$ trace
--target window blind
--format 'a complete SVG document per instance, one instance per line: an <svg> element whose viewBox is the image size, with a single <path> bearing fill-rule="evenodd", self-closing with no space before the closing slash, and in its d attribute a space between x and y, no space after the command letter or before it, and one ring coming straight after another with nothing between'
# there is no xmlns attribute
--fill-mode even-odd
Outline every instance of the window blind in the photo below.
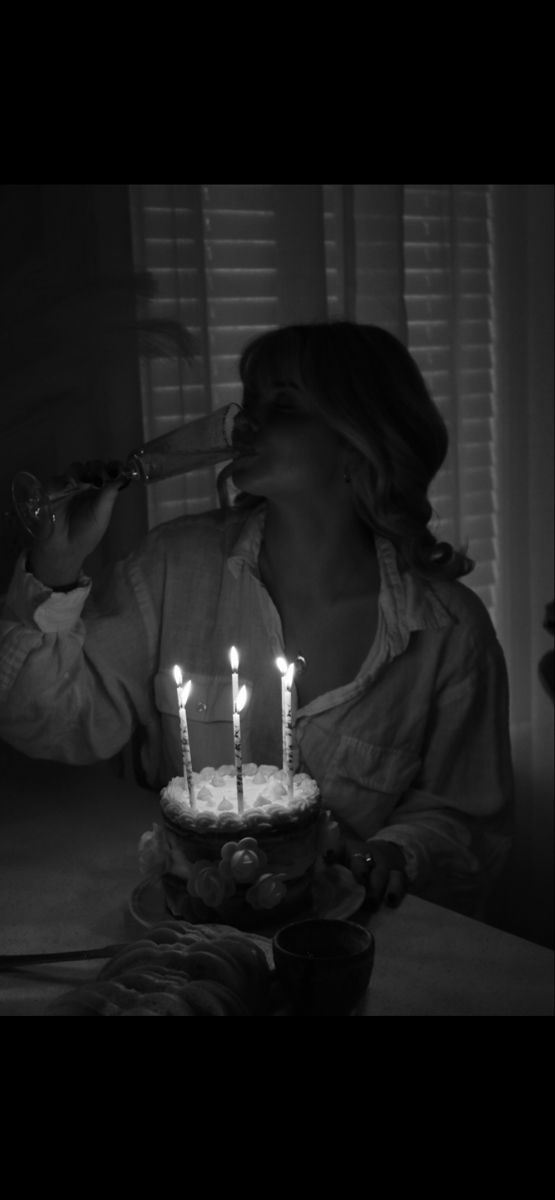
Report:
<svg viewBox="0 0 555 1200"><path fill-rule="evenodd" d="M192 368L181 362L161 359L141 364L145 439L150 439L241 396L236 364L241 350L250 338L279 323L275 185L131 185L135 264L150 273L158 289L150 307L152 315L176 318L195 336L200 354ZM165 481L148 490L149 522L151 526L186 512L201 511L216 505L215 472L212 468Z"/></svg>
<svg viewBox="0 0 555 1200"><path fill-rule="evenodd" d="M492 266L490 212L490 185L404 185L404 296L407 318L408 344L421 369L449 430L450 446L447 460L431 487L430 497L436 514L435 533L458 545L468 543L468 552L477 565L464 582L479 595L495 618L498 547L496 513L497 501L494 360L492 321Z"/></svg>
<svg viewBox="0 0 555 1200"><path fill-rule="evenodd" d="M344 318L370 324L378 324L405 340L406 328L403 298L403 185L323 185L326 251L328 314L330 318Z"/></svg>
<svg viewBox="0 0 555 1200"><path fill-rule="evenodd" d="M490 185L131 185L136 266L150 272L158 287L151 315L177 319L197 337L200 354L193 368L173 360L155 360L142 364L145 438L150 438L240 396L237 362L241 350L250 337L289 320L303 319L301 311L292 312L296 292L311 290L307 259L318 255L313 208L303 213L304 230L291 227L291 213L309 192L321 205L328 315L384 325L408 343L446 422L450 438L449 456L431 489L435 534L457 544L465 544L478 566L464 581L477 592L494 616L496 597L496 507L494 371L491 301ZM160 483L148 491L150 525L215 505L215 472L212 468ZM307 320L318 317L317 297L306 299ZM304 245L304 261L298 281L293 274Z"/></svg>
<svg viewBox="0 0 555 1200"><path fill-rule="evenodd" d="M324 185L328 301L330 317L347 316L361 322L381 325L403 339L415 357L449 430L450 452L430 491L435 535L457 545L466 545L477 566L464 582L478 593L494 619L496 607L497 556L494 363L492 322L492 264L490 210L490 185Z"/></svg>

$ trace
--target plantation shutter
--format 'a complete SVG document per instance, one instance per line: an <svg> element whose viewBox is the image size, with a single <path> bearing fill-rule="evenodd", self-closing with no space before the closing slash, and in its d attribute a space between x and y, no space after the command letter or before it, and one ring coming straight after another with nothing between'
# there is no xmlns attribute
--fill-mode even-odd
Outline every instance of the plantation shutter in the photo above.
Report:
<svg viewBox="0 0 555 1200"><path fill-rule="evenodd" d="M403 185L324 185L324 198L328 303L329 318L342 318L381 326L406 341L406 318L403 293Z"/></svg>
<svg viewBox="0 0 555 1200"><path fill-rule="evenodd" d="M494 617L497 548L492 310L492 272L489 210L491 185L324 185L327 270L329 315L382 325L405 341L417 361L449 430L450 446L447 460L431 486L430 497L436 515L433 524L435 535L458 546L468 542L468 552L477 565L464 582L478 593Z"/></svg>
<svg viewBox="0 0 555 1200"><path fill-rule="evenodd" d="M175 360L157 360L141 364L145 441L242 396L237 367L241 349L254 336L281 323L316 319L325 315L325 263L321 185L130 185L134 228L135 261L138 268L149 272L157 285L157 295L151 303L151 315L178 319L196 338L200 353L193 367ZM151 526L184 514L216 507L215 470L211 468L157 483L148 489L149 522Z"/></svg>
<svg viewBox="0 0 555 1200"><path fill-rule="evenodd" d="M383 325L409 344L446 422L450 438L449 457L430 489L437 537L465 545L478 566L464 581L479 594L494 615L497 547L494 444L495 424L491 298L490 185L131 185L137 267L149 271L158 288L151 315L177 319L196 336L200 353L193 367L165 358L142 364L145 440L241 396L236 364L241 350L251 336L283 323L337 316ZM216 506L215 470L210 468L160 483L148 489L149 524Z"/></svg>
<svg viewBox="0 0 555 1200"><path fill-rule="evenodd" d="M423 373L448 428L450 440L449 456L432 486L430 497L437 516L436 535L458 545L468 543L468 552L477 565L464 582L479 594L493 618L496 606L496 562L498 557L496 512L494 365L492 323L492 273L490 223L490 185L404 185L404 289L408 331L408 344Z"/></svg>

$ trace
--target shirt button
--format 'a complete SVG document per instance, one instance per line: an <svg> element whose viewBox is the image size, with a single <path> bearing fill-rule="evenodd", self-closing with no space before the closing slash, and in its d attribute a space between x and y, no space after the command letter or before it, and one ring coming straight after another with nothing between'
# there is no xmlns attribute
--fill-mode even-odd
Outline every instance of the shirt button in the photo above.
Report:
<svg viewBox="0 0 555 1200"><path fill-rule="evenodd" d="M205 713L207 710L207 704L201 701L197 703L196 707L196 711L199 713Z"/></svg>

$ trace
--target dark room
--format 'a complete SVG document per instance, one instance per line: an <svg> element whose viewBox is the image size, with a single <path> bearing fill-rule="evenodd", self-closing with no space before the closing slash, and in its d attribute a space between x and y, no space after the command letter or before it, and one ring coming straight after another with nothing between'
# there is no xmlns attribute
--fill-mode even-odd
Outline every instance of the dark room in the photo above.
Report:
<svg viewBox="0 0 555 1200"><path fill-rule="evenodd" d="M554 580L553 575L553 185L0 185L0 1016L118 1016L553 1015Z"/></svg>

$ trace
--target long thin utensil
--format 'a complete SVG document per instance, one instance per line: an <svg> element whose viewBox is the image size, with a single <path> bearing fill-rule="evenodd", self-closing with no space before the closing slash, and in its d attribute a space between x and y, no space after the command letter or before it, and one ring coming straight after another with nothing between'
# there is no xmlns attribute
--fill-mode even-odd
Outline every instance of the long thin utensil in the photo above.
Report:
<svg viewBox="0 0 555 1200"><path fill-rule="evenodd" d="M41 963L50 963L70 961L102 959L109 958L124 948L125 943L110 945L94 949L32 954L0 955L0 970L8 970L16 967Z"/></svg>

